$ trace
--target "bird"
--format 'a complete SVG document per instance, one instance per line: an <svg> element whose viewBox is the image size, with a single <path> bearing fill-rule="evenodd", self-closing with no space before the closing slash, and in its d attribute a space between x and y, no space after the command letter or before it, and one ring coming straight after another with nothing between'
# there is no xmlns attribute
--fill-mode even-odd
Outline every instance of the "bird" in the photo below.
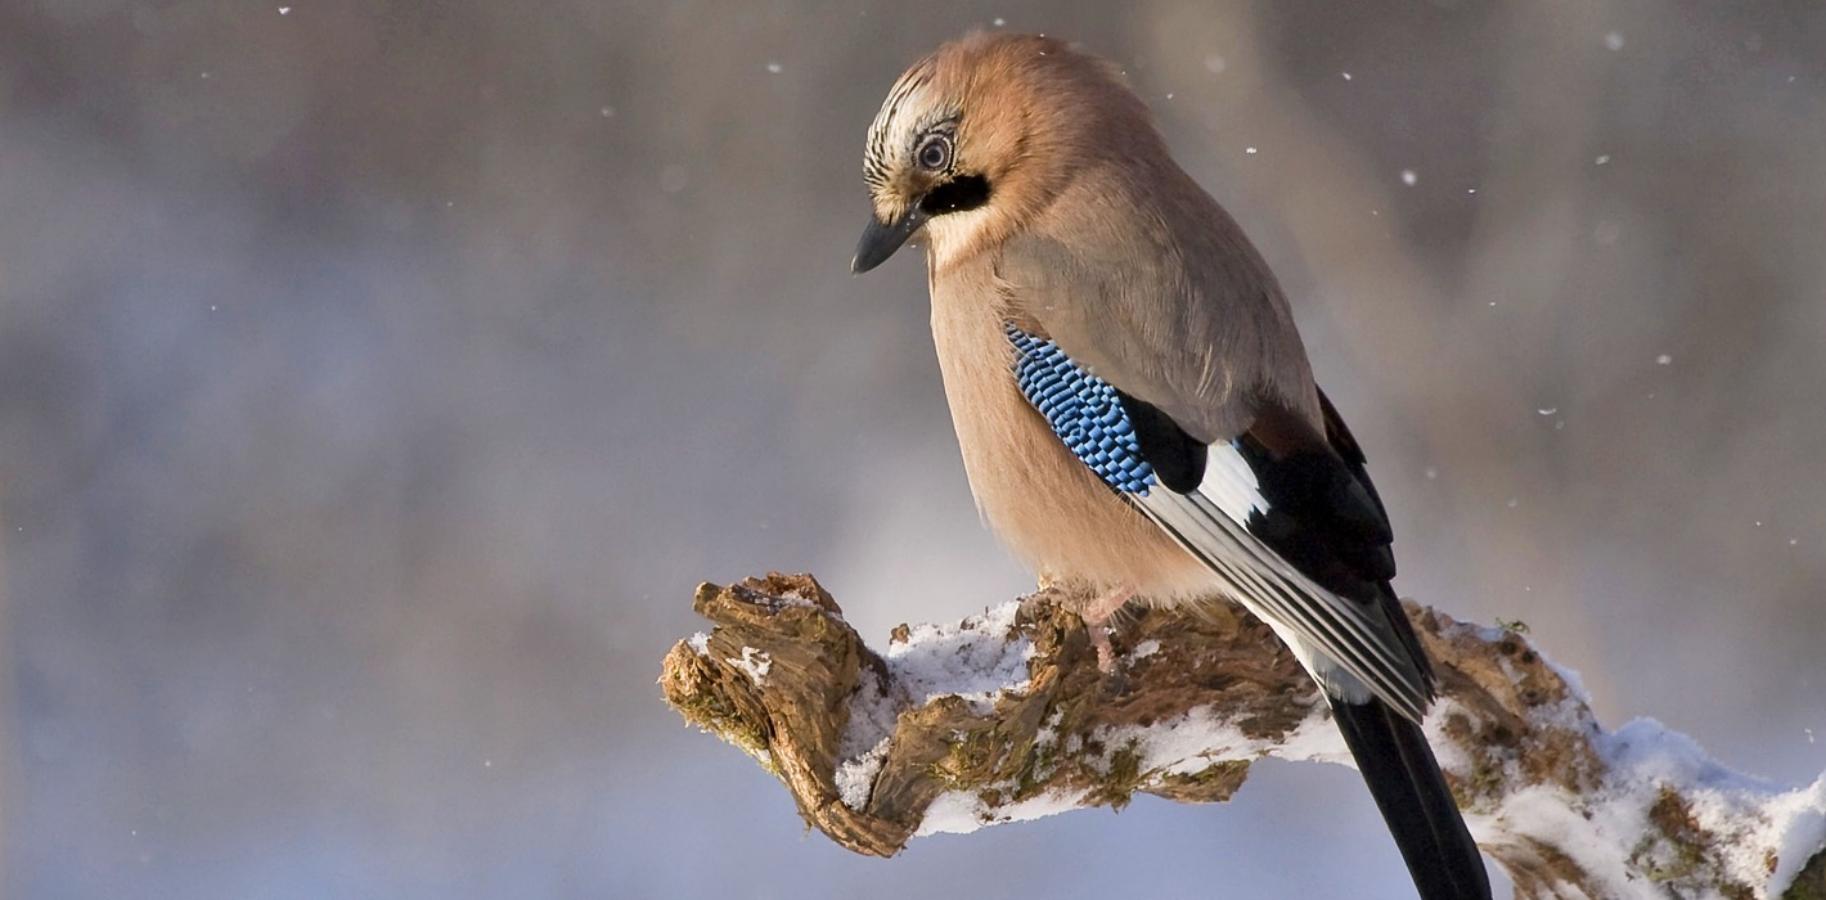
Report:
<svg viewBox="0 0 1826 900"><path fill-rule="evenodd" d="M1390 523L1358 442L1317 383L1283 288L1240 226L1173 158L1148 109L1115 65L1054 37L979 31L946 43L909 67L893 84L866 134L863 172L872 210L850 266L858 274L874 269L911 240L925 246L933 342L969 485L988 527L1044 582L1081 586L1094 639L1127 602L1177 609L1233 600L1267 623L1318 685L1423 899L1490 897L1485 867L1420 725L1437 689L1435 675L1391 584L1395 571Z"/></svg>

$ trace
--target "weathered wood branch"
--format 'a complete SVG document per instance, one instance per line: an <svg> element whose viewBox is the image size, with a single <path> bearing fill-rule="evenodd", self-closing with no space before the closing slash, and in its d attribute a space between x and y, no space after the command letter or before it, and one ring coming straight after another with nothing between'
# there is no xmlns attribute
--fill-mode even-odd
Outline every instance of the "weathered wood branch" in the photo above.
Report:
<svg viewBox="0 0 1826 900"><path fill-rule="evenodd" d="M961 831L1091 806L1122 806L1137 792L1188 802L1224 801L1242 785L1252 762L1263 757L1350 763L1312 684L1265 626L1245 613L1221 608L1209 618L1146 610L1117 631L1115 669L1101 672L1082 623L1054 588L955 626L901 626L883 656L865 646L832 599L811 577L774 575L728 587L700 586L693 607L716 627L671 649L660 681L667 701L692 723L747 751L786 783L807 823L856 852L888 857L922 833ZM1522 633L1461 623L1412 604L1410 614L1439 671L1442 699L1428 719L1430 736L1476 839L1515 881L1518 897L1627 897L1826 898L1826 775L1806 789L1786 790L1739 775L1711 761L1691 741L1646 720L1610 732L1599 727L1575 676L1544 659Z"/></svg>

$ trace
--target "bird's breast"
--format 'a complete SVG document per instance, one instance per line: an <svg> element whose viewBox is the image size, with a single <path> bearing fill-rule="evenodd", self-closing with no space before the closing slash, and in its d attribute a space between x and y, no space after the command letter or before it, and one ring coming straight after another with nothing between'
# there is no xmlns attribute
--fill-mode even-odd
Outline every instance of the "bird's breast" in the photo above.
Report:
<svg viewBox="0 0 1826 900"><path fill-rule="evenodd" d="M1100 590L1127 586L1146 598L1163 602L1208 592L1211 576L1159 529L1133 509L1067 448L1019 390L1014 371L1014 349L1004 328L1018 305L985 267L979 271L952 270L932 280L932 328L946 393L970 485L983 518L1000 539L1041 577L1084 582Z"/></svg>

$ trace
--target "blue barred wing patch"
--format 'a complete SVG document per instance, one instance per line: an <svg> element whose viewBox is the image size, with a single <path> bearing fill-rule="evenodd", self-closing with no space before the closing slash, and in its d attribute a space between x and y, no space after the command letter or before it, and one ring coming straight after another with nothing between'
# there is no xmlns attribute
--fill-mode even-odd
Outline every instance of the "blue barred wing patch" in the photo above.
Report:
<svg viewBox="0 0 1826 900"><path fill-rule="evenodd" d="M1006 334L1015 351L1014 373L1019 389L1071 451L1112 488L1120 492L1146 496L1158 478L1143 456L1133 425L1114 387L1075 364L1054 342L1038 338L1007 323Z"/></svg>

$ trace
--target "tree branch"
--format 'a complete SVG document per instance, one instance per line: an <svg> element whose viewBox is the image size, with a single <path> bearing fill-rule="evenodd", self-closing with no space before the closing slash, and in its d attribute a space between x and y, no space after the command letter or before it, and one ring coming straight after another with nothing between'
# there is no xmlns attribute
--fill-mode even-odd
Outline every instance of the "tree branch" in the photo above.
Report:
<svg viewBox="0 0 1826 900"><path fill-rule="evenodd" d="M1268 757L1349 764L1350 758L1312 684L1264 624L1231 606L1218 606L1207 618L1151 609L1117 630L1115 670L1101 673L1083 625L1059 589L1047 589L957 625L899 627L884 657L866 647L828 594L810 576L771 575L729 587L702 585L693 606L716 627L672 648L660 679L666 699L686 720L745 750L786 783L807 822L850 850L889 857L919 834L958 832L1092 806L1122 807L1137 791L1188 803L1226 800L1242 785L1252 761ZM1826 898L1826 775L1806 789L1786 790L1735 773L1709 760L1691 740L1642 719L1609 733L1598 726L1575 675L1548 662L1520 632L1467 625L1411 603L1407 609L1439 673L1442 698L1428 718L1428 733L1476 839L1515 881L1517 897L1627 897Z"/></svg>

